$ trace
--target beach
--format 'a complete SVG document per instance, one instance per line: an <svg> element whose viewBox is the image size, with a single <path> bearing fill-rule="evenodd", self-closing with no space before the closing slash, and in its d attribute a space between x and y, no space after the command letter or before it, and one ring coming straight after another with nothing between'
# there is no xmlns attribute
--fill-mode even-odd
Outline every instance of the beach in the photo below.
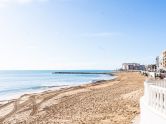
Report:
<svg viewBox="0 0 166 124"><path fill-rule="evenodd" d="M47 91L40 93L26 94L17 99L8 101L8 103L2 102L0 104L0 120L2 124L131 124L133 119L140 114L139 105L139 100L143 93L143 83L145 79L139 72L121 72L116 74L117 78L112 80L104 81L99 81L95 83L86 84L73 87L65 88L59 90L51 91Z"/></svg>

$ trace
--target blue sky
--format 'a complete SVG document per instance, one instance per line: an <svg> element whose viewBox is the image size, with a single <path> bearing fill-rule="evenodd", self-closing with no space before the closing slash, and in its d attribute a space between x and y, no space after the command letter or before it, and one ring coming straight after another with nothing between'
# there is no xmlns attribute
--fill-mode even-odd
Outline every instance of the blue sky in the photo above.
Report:
<svg viewBox="0 0 166 124"><path fill-rule="evenodd" d="M154 63L155 61L155 57L161 53L166 47L166 4L165 0L0 0L0 68L3 69L115 69L120 67L122 62L138 62L143 64Z"/></svg>

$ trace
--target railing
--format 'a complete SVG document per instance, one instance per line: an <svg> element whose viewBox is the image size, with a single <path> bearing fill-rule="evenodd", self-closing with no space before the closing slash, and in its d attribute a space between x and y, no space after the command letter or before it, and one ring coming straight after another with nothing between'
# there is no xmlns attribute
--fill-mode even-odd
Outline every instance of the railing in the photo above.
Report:
<svg viewBox="0 0 166 124"><path fill-rule="evenodd" d="M144 102L146 102L146 104L157 112L162 113L160 114L165 114L166 117L166 80L155 80L149 79L151 80L146 80L144 83Z"/></svg>

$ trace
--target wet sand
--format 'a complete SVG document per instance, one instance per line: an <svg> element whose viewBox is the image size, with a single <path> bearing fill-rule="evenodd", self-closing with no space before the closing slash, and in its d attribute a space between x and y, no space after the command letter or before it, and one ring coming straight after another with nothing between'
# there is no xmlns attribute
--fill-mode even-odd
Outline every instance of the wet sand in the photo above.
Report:
<svg viewBox="0 0 166 124"><path fill-rule="evenodd" d="M18 99L10 101L6 104L1 103L0 108L0 124L131 124L133 119L140 113L139 106L139 100L143 93L143 83L145 78L136 72L125 72L121 73L117 73L117 78L111 81L101 81L97 83L90 84L73 87L63 89L54 91L47 91L42 93L32 94L26 94L22 96Z"/></svg>

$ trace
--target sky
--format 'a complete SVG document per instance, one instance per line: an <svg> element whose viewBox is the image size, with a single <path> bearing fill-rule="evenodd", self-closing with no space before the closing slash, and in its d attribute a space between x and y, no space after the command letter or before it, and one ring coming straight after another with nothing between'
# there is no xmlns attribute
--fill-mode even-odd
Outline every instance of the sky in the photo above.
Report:
<svg viewBox="0 0 166 124"><path fill-rule="evenodd" d="M135 62L143 64L150 64L155 63L155 57L159 55L166 47L166 0L0 0L0 70L32 70L39 69L43 70L45 69L49 70L80 69L104 69L108 70L120 68L122 63L131 62Z"/></svg>

